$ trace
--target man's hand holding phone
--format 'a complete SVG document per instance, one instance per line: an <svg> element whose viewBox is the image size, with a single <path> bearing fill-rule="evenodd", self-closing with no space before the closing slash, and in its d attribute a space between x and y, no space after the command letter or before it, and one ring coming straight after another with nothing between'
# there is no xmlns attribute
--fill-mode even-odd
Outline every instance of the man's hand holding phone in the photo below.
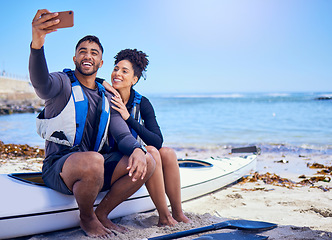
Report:
<svg viewBox="0 0 332 240"><path fill-rule="evenodd" d="M32 42L31 47L35 49L39 49L44 45L45 39L45 35L58 30L56 29L60 28L73 27L73 11L69 11L52 13L46 9L41 9L43 10L38 10L32 22Z"/></svg>

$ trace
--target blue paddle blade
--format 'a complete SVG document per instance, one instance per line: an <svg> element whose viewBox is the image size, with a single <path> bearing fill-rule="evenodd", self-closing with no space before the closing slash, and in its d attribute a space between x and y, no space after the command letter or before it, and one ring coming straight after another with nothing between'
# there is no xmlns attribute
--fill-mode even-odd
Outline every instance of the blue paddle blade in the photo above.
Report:
<svg viewBox="0 0 332 240"><path fill-rule="evenodd" d="M251 234L243 233L244 232L234 231L236 232L226 233L219 233L202 235L201 237L193 239L196 240L263 240L268 238L269 237Z"/></svg>
<svg viewBox="0 0 332 240"><path fill-rule="evenodd" d="M192 229L174 233L150 238L147 240L165 240L174 239L182 237L196 234L225 228L234 229L238 229L252 231L262 231L270 229L277 227L277 225L272 223L255 221L245 220L228 220L230 221L225 221L220 223L214 224L208 226Z"/></svg>
<svg viewBox="0 0 332 240"><path fill-rule="evenodd" d="M245 220L229 220L227 221L215 224L213 224L215 229L229 228L245 230L252 231L262 231L271 229L277 227L277 224L266 222L257 221Z"/></svg>

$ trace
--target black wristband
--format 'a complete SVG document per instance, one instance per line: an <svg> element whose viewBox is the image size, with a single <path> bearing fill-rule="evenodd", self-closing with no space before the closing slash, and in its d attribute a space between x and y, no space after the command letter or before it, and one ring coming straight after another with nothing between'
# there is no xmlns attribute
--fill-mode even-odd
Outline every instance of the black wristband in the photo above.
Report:
<svg viewBox="0 0 332 240"><path fill-rule="evenodd" d="M142 145L141 146L137 148L141 149L144 153L145 155L147 152L146 148Z"/></svg>

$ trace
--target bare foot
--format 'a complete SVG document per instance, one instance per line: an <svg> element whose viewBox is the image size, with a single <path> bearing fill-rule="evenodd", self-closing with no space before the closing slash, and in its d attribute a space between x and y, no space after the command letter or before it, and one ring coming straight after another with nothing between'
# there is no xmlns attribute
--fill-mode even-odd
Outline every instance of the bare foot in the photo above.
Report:
<svg viewBox="0 0 332 240"><path fill-rule="evenodd" d="M80 225L82 229L86 234L87 236L95 238L107 238L115 235L109 230L110 229L105 228L102 224L97 218L98 217L94 217L87 219L82 219L81 217Z"/></svg>
<svg viewBox="0 0 332 240"><path fill-rule="evenodd" d="M125 233L128 232L128 229L122 226L116 224L111 221L110 219L106 218L100 218L99 216L99 221L101 222L104 227L110 230L114 230L121 233Z"/></svg>
<svg viewBox="0 0 332 240"><path fill-rule="evenodd" d="M191 222L190 219L186 217L182 211L179 213L174 213L172 214L174 219L175 219L179 222L189 223Z"/></svg>
<svg viewBox="0 0 332 240"><path fill-rule="evenodd" d="M158 227L167 226L175 226L178 222L170 215L168 215L164 217L159 216Z"/></svg>

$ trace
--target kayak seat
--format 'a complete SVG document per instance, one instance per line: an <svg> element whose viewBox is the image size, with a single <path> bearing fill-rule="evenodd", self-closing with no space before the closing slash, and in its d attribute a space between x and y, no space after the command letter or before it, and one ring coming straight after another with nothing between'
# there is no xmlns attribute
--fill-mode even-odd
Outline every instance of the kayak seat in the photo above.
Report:
<svg viewBox="0 0 332 240"><path fill-rule="evenodd" d="M40 172L33 172L29 173L16 173L8 174L8 176L14 178L14 179L22 181L28 183L36 185L45 186L45 184L42 178L42 173Z"/></svg>
<svg viewBox="0 0 332 240"><path fill-rule="evenodd" d="M214 165L212 164L204 161L193 159L178 159L178 163L179 167L184 168L198 168L207 167L211 167Z"/></svg>

